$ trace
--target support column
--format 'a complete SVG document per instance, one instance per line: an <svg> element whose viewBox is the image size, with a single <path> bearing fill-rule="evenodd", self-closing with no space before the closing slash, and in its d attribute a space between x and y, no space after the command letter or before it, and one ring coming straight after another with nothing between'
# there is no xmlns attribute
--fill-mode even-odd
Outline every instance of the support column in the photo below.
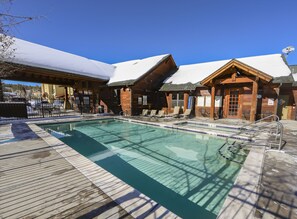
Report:
<svg viewBox="0 0 297 219"><path fill-rule="evenodd" d="M278 109L279 101L280 87L276 87L278 88L274 88L274 89L276 93L276 99L274 104L275 104L274 114L277 115L278 115Z"/></svg>
<svg viewBox="0 0 297 219"><path fill-rule="evenodd" d="M257 81L253 81L252 96L252 101L250 115L250 122L254 122L256 119L257 106L257 102L258 86L258 79L255 80Z"/></svg>
<svg viewBox="0 0 297 219"><path fill-rule="evenodd" d="M4 88L2 84L2 80L0 78L0 102L3 102L4 100L4 90L3 92Z"/></svg>
<svg viewBox="0 0 297 219"><path fill-rule="evenodd" d="M64 109L70 109L71 107L68 96L68 90L66 86L65 89L65 98L64 105Z"/></svg>
<svg viewBox="0 0 297 219"><path fill-rule="evenodd" d="M172 93L166 93L167 107L167 112L166 113L168 114L172 112L171 110L172 104Z"/></svg>
<svg viewBox="0 0 297 219"><path fill-rule="evenodd" d="M188 104L189 94L188 93L184 93L184 111L188 108Z"/></svg>
<svg viewBox="0 0 297 219"><path fill-rule="evenodd" d="M210 119L214 120L215 116L215 87L216 86L212 85L211 92L211 100L210 115Z"/></svg>

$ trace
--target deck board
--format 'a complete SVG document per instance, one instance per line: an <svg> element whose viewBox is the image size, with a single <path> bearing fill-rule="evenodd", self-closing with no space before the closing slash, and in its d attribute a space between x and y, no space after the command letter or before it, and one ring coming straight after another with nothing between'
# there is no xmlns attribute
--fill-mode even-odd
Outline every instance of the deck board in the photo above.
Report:
<svg viewBox="0 0 297 219"><path fill-rule="evenodd" d="M116 218L120 217L127 218L134 218L129 214L89 180L79 171L75 168L56 151L40 138L5 143L1 145L0 156L0 218L30 218L34 217L41 218L63 218L68 217L72 218L83 217L94 218L98 217L103 218ZM63 150L67 153L67 148Z"/></svg>

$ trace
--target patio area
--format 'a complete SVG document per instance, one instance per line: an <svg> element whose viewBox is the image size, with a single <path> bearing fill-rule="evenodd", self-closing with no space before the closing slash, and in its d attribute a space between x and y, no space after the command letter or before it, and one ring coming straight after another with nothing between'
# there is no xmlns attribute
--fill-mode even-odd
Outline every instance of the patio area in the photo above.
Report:
<svg viewBox="0 0 297 219"><path fill-rule="evenodd" d="M0 216L6 218L34 217L41 218L49 217L62 218L68 217L75 218L79 217L89 218L176 218L177 216L121 181L79 154L57 139L49 135L33 124L24 123L29 121L33 123L37 121L25 120L3 122L0 126L0 167L0 207ZM259 200L255 206L238 196L238 201L259 209L253 214L248 215L249 218L297 218L297 188L296 184L297 174L297 149L296 145L297 127L297 121L284 121L284 137L285 143L282 149L285 153L273 151L267 151L264 157L263 172L261 176L261 185L258 189ZM192 121L227 124L240 126L247 123L240 120L213 120L204 119L193 119ZM83 119L95 119L100 117L92 115L85 115L81 117L77 115L66 120L68 121ZM156 122L169 125L182 120L176 119ZM233 214L233 218L242 218L243 214L240 210ZM61 118L53 120L44 119L44 122L59 122Z"/></svg>

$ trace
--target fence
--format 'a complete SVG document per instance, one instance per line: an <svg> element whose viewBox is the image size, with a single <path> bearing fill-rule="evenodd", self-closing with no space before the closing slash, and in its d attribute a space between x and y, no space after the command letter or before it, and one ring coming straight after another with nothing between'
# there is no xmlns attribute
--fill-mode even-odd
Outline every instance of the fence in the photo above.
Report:
<svg viewBox="0 0 297 219"><path fill-rule="evenodd" d="M26 103L18 102L0 102L0 117L7 117L22 118L26 118L28 117L27 112Z"/></svg>
<svg viewBox="0 0 297 219"><path fill-rule="evenodd" d="M70 115L68 114L75 111L71 110L66 111L57 107L53 106L53 104L43 103L42 102L36 107L32 107L27 104L23 102L0 102L0 117L15 118L36 118L55 117L59 116Z"/></svg>

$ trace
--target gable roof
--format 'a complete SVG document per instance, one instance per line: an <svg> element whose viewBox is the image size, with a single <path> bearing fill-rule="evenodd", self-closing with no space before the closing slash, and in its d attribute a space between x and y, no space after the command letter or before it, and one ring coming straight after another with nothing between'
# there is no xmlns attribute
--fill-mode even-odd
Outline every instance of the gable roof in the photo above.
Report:
<svg viewBox="0 0 297 219"><path fill-rule="evenodd" d="M112 65L97 61L88 59L84 57L72 54L30 42L16 38L12 38L13 43L10 49L14 50L13 57L3 61L5 61L28 66L58 71L61 72L70 73L76 75L89 77L102 80L108 80L114 71L114 67Z"/></svg>
<svg viewBox="0 0 297 219"><path fill-rule="evenodd" d="M144 75L149 72L153 69L170 56L170 54L167 54L163 55L155 56L143 59L135 60L128 61L114 64L115 68L114 74L111 77L108 83L109 86L119 86L132 85L140 78Z"/></svg>
<svg viewBox="0 0 297 219"><path fill-rule="evenodd" d="M202 85L206 85L207 83L211 82L211 80L219 76L228 69L235 67L235 68L247 71L248 73L258 77L263 80L268 82L272 80L273 78L272 76L253 67L242 62L237 59L232 59L232 60L205 78L200 82Z"/></svg>
<svg viewBox="0 0 297 219"><path fill-rule="evenodd" d="M189 84L195 85L197 87L201 86L200 82L224 66L233 59L225 60L217 61L195 64L187 65L183 65L179 67L178 71L166 80L164 86L160 89L164 91L167 90L174 89L178 86L175 85L185 85L189 86ZM238 58L232 60L238 60L237 61L267 74L274 78L284 76L290 75L290 70L287 65L284 61L281 54L271 54L273 55L254 56L252 57ZM169 83L172 86L168 86Z"/></svg>

